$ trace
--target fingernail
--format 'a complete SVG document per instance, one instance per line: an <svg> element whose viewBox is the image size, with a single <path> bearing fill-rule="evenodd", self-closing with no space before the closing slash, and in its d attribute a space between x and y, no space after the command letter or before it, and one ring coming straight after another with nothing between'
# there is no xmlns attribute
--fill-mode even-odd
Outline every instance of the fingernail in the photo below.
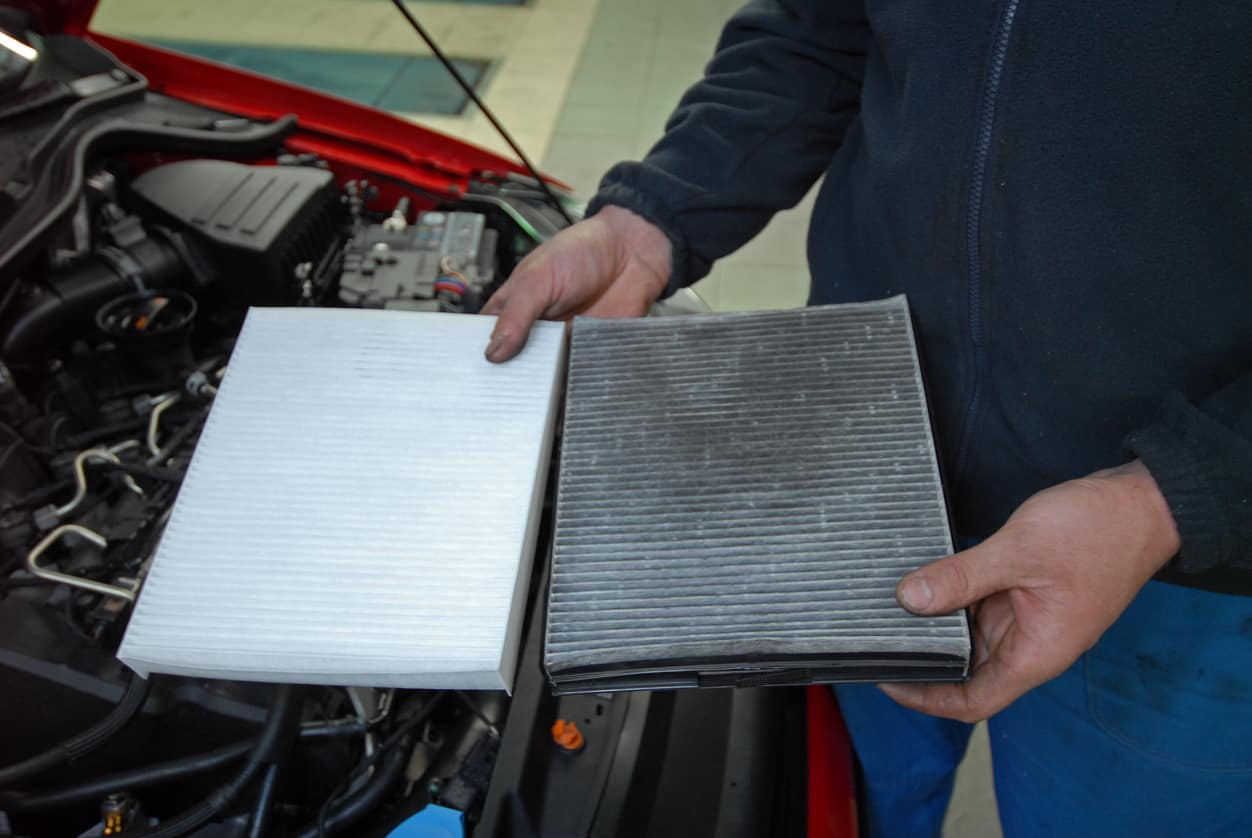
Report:
<svg viewBox="0 0 1252 838"><path fill-rule="evenodd" d="M925 611L930 605L933 599L933 592L929 584L924 577L911 577L904 580L900 586L899 597L903 605L912 612Z"/></svg>
<svg viewBox="0 0 1252 838"><path fill-rule="evenodd" d="M486 357L491 360L496 360L502 345L505 339L505 335L493 335L490 340L485 352Z"/></svg>

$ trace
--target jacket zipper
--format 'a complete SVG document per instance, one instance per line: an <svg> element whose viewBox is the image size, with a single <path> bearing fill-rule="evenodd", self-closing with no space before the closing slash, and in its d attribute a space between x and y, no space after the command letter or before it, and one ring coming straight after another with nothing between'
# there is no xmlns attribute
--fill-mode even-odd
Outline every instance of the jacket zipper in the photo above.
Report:
<svg viewBox="0 0 1252 838"><path fill-rule="evenodd" d="M987 163L992 142L1000 82L1006 58L1010 38L1020 0L1006 0L996 27L988 71L981 99L966 217L968 312L970 333L975 355L973 387L964 419L958 452L956 479L962 481L968 469L972 438L980 406L984 379L986 375L986 358L983 344L981 300L982 256L980 244L983 196Z"/></svg>

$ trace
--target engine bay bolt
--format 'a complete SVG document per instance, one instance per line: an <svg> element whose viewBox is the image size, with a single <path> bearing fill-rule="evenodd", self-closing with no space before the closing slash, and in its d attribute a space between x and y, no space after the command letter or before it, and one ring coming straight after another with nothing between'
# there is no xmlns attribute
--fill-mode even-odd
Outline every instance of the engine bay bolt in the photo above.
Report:
<svg viewBox="0 0 1252 838"><path fill-rule="evenodd" d="M203 371L197 371L188 376L185 382L185 388L188 394L198 398L203 398L215 395L216 389L210 382L208 375Z"/></svg>
<svg viewBox="0 0 1252 838"><path fill-rule="evenodd" d="M556 745L566 752L574 753L579 751L585 746L585 740L582 733L574 722L562 719L558 719L551 729L552 738Z"/></svg>

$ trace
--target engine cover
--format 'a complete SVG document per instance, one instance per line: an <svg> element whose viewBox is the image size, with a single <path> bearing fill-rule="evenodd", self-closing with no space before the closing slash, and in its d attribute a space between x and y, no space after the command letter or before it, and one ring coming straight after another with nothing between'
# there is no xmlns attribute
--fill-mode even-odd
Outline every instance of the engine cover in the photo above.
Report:
<svg viewBox="0 0 1252 838"><path fill-rule="evenodd" d="M333 235L340 215L339 191L330 172L320 168L292 166L254 166L208 159L170 163L151 170L136 178L131 187L142 213L154 215L158 221L194 231L200 248L212 263L220 287L230 299L253 304L278 304L292 299L304 275L321 260Z"/></svg>

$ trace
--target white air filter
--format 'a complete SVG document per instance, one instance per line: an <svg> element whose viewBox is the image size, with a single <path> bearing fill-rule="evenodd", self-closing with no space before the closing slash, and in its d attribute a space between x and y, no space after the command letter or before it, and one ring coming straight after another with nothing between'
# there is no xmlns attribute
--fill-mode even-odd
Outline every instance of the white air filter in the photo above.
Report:
<svg viewBox="0 0 1252 838"><path fill-rule="evenodd" d="M481 356L495 318L389 311L266 308L250 311L127 629L118 657L142 676L155 672L230 679L415 688L509 689L512 681L564 359L562 325L539 323L520 357L506 365L490 365Z"/></svg>

